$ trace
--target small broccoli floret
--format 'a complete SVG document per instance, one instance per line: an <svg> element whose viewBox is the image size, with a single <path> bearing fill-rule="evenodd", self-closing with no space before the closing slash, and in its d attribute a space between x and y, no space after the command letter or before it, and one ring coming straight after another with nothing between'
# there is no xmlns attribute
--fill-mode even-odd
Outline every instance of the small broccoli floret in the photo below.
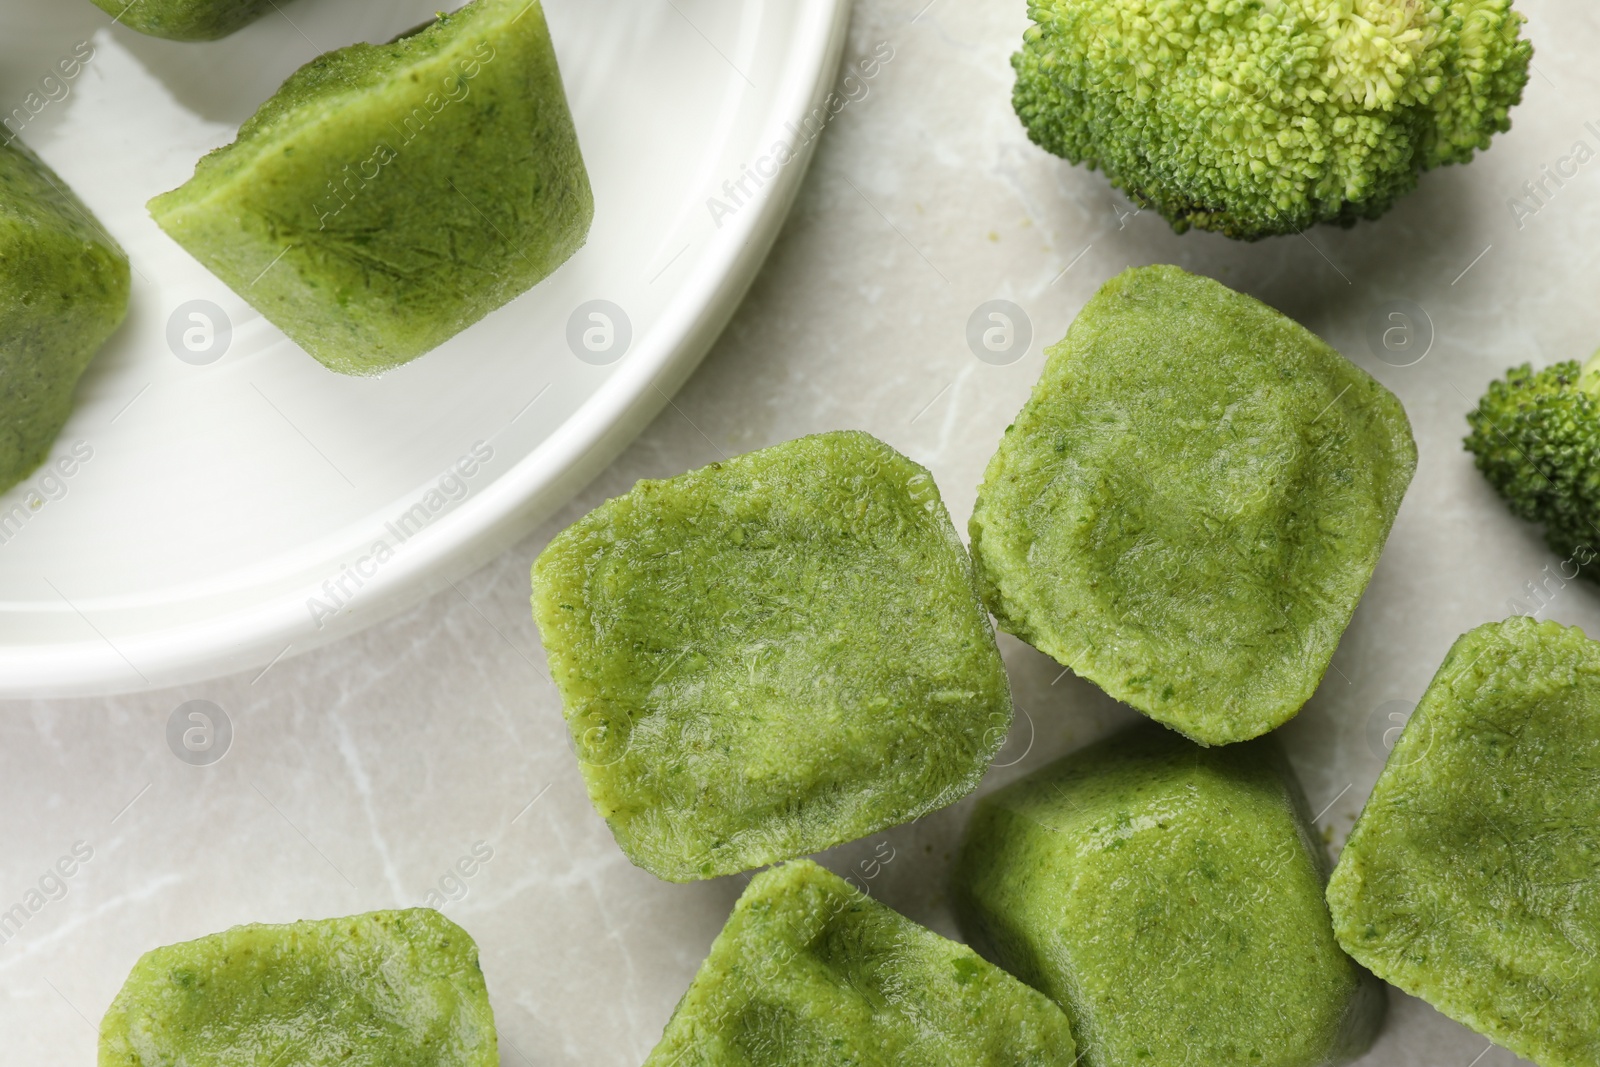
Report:
<svg viewBox="0 0 1600 1067"><path fill-rule="evenodd" d="M1493 381L1476 409L1467 416L1471 429L1464 446L1475 455L1476 465L1519 517L1542 524L1547 542L1562 558L1575 560L1586 576L1600 581L1600 565L1591 565L1600 555L1600 356L1599 352L1584 365L1567 360L1535 373L1528 364L1508 370L1505 380Z"/></svg>
<svg viewBox="0 0 1600 1067"><path fill-rule="evenodd" d="M1164 215L1180 233L1193 226L1247 240L1302 231L1317 221L1353 225L1358 218L1376 218L1416 185L1420 171L1465 161L1511 125L1507 111L1520 100L1528 75L1532 46L1519 36L1523 19L1506 0L1030 0L1031 27L1015 57L1014 107L1036 144L1071 161L1100 169L1135 201Z"/></svg>

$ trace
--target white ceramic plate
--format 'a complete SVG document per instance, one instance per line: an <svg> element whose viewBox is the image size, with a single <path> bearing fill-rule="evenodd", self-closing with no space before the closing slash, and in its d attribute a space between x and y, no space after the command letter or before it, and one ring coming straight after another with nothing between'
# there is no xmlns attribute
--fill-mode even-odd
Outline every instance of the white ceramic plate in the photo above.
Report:
<svg viewBox="0 0 1600 1067"><path fill-rule="evenodd" d="M73 186L130 254L135 269L133 313L81 382L76 409L55 450L71 477L42 470L0 500L0 695L115 691L170 684L267 663L356 629L420 599L509 545L585 483L663 406L722 329L776 236L811 154L793 133L826 97L844 40L849 0L545 0L595 195L597 215L586 247L545 283L429 355L376 380L347 379L323 369L160 232L144 212L145 200L186 180L200 154L232 140L237 128L288 74L317 53L358 40L383 42L429 18L439 0L299 0L223 42L200 45L156 41L115 26L86 0L8 0L0 17L0 102L29 109L21 134ZM220 334L189 314L192 300L215 304L231 328L225 353L209 364ZM75 79L50 78L59 61L93 52ZM723 191L756 164L769 176L745 181L739 204ZM797 147L793 163L761 162L779 140ZM591 300L622 310L592 318ZM568 344L573 321L585 360ZM711 196L733 210L712 215Z"/></svg>

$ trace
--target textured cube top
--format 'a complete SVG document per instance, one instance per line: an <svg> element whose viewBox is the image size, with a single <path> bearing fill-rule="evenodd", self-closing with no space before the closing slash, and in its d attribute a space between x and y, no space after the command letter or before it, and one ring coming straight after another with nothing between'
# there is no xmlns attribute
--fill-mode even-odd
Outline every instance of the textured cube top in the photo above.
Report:
<svg viewBox="0 0 1600 1067"><path fill-rule="evenodd" d="M801 860L760 874L749 884L645 1067L749 1067L754 1064L848 1067L1071 1067L1076 1061L1068 1020L1052 1002L961 945L945 939L874 901L813 862Z"/></svg>
<svg viewBox="0 0 1600 1067"><path fill-rule="evenodd" d="M1313 1067L1357 1055L1369 1045L1382 1014L1383 992L1336 945L1323 892L1326 861L1289 768L1272 738L1207 750L1149 723L1053 763L979 802L958 861L953 894L963 933L981 953L1052 997L1067 1010L1087 1067L1180 1067L1197 1064Z"/></svg>
<svg viewBox="0 0 1600 1067"><path fill-rule="evenodd" d="M434 910L412 909L282 925L246 925L193 941L156 949L141 957L106 1015L101 1028L99 1067L269 1067L499 1067L496 1031L474 943L467 933Z"/></svg>
<svg viewBox="0 0 1600 1067"><path fill-rule="evenodd" d="M1342 854L1327 892L1341 944L1374 973L1542 1067L1596 1067L1600 1062L1600 646L1577 629L1520 617L1479 627L1457 640L1401 736Z"/></svg>
<svg viewBox="0 0 1600 1067"><path fill-rule="evenodd" d="M666 480L644 482L580 520L553 541L533 567L533 606L591 798L632 861L666 879L684 881L731 873L806 854L921 816L972 791L1007 733L1012 715L1008 684L986 614L972 590L969 562L928 472L866 433L838 432L799 439Z"/></svg>
<svg viewBox="0 0 1600 1067"><path fill-rule="evenodd" d="M970 526L980 590L1001 625L1139 710L1206 745L1258 737L1294 716L1316 688L1371 576L1416 462L1406 414L1391 393L1304 328L1258 301L1173 266L1129 270L1107 284L1084 308L1063 342L1051 349L1042 377L989 464Z"/></svg>

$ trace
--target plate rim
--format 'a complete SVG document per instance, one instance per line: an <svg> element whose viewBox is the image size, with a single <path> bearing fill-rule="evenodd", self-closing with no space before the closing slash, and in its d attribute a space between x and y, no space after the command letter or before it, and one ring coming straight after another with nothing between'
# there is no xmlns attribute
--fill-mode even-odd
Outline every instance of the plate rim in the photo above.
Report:
<svg viewBox="0 0 1600 1067"><path fill-rule="evenodd" d="M780 233L822 138L812 138L764 188L753 208L728 219L647 338L580 407L507 471L419 533L320 629L310 629L306 606L311 587L300 586L244 608L112 641L84 618L95 636L72 642L0 646L0 699L96 696L142 692L190 684L273 664L352 635L390 618L452 585L510 548L594 480L669 402L703 359L739 306ZM810 73L781 88L770 116L797 126L827 99L847 39L853 0L799 0L798 21L810 31L795 38L788 55L804 50L795 66Z"/></svg>

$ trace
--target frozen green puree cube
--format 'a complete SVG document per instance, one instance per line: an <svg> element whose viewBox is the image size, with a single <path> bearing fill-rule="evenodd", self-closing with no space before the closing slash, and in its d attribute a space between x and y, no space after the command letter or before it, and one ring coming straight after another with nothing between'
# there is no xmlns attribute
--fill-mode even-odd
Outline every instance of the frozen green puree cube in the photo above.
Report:
<svg viewBox="0 0 1600 1067"><path fill-rule="evenodd" d="M43 462L70 413L75 385L94 356L127 315L131 272L124 252L57 175L18 141L0 144L0 493L22 480Z"/></svg>
<svg viewBox="0 0 1600 1067"><path fill-rule="evenodd" d="M283 925L250 925L148 952L139 960L102 1022L98 1067L499 1067L495 1026L474 943L466 932L432 909L413 909Z"/></svg>
<svg viewBox="0 0 1600 1067"><path fill-rule="evenodd" d="M584 243L593 213L592 196L541 5L527 0L478 0L387 46L359 44L322 56L295 73L242 129L236 142L203 158L189 183L150 202L151 214L166 232L315 358L342 374L376 374L429 351L544 279Z"/></svg>
<svg viewBox="0 0 1600 1067"><path fill-rule="evenodd" d="M980 590L1002 626L1116 697L1205 745L1225 744L1259 736L1293 717L1316 689L1369 580L1416 464L1407 416L1393 394L1302 327L1258 301L1174 266L1133 269L1110 281L1085 307L1062 342L1050 349L1043 375L989 464L969 527Z"/></svg>
<svg viewBox="0 0 1600 1067"><path fill-rule="evenodd" d="M1342 853L1328 890L1337 935L1347 951L1381 977L1542 1067L1596 1067L1600 1062L1600 646L1577 629L1520 617L1479 627L1457 640L1404 730Z"/></svg>
<svg viewBox="0 0 1600 1067"><path fill-rule="evenodd" d="M1149 723L1079 751L980 801L957 862L953 895L962 930L977 951L1048 995L1067 1011L1086 1067L1176 1067L1199 1064L1311 1067L1359 1055L1370 1044L1383 1014L1383 988L1338 948L1323 893L1327 862L1292 773L1272 738L1207 750Z"/></svg>
<svg viewBox="0 0 1600 1067"><path fill-rule="evenodd" d="M972 590L969 563L929 472L866 433L840 432L802 438L663 481L645 481L586 516L552 541L533 567L533 607L591 799L631 861L667 880L686 881L737 872L824 849L945 807L974 789L1011 725L1009 687L987 617Z"/></svg>
<svg viewBox="0 0 1600 1067"><path fill-rule="evenodd" d="M116 17L116 21L144 34L181 41L208 41L225 37L272 10L272 0L93 0L99 7Z"/></svg>
<svg viewBox="0 0 1600 1067"><path fill-rule="evenodd" d="M749 884L645 1067L1073 1067L1076 1055L1068 1021L1054 1003L961 945L943 938L871 899L813 862L800 860L760 874Z"/></svg>

